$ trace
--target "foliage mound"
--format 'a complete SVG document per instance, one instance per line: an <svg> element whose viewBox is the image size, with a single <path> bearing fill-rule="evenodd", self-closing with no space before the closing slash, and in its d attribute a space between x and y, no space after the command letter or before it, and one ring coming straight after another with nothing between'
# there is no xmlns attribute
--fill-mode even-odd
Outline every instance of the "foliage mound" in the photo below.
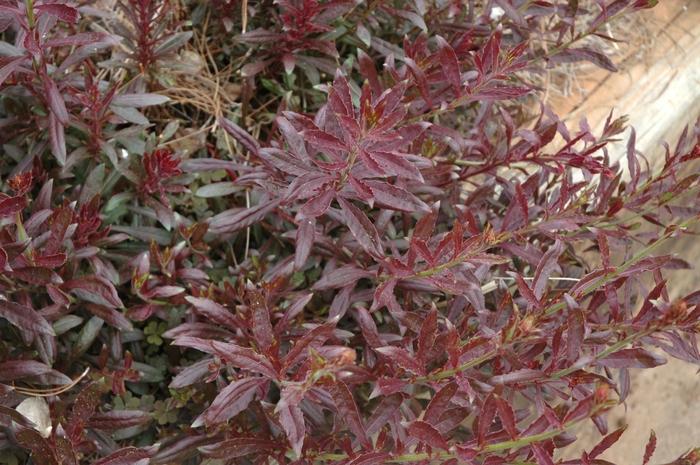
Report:
<svg viewBox="0 0 700 465"><path fill-rule="evenodd" d="M694 231L700 212L699 183L692 164L700 157L699 130L688 130L659 164L636 151L633 131L621 157L608 144L623 137L625 119L610 117L599 131L582 122L566 122L541 103L540 76L549 68L586 60L613 72L616 64L590 44L607 39L606 26L620 17L654 6L655 0L337 0L217 1L169 0L0 0L0 334L0 463L41 465L298 464L377 465L384 463L507 464L606 464L601 455L625 430L608 428L607 412L629 395L631 369L658 367L666 355L699 364L700 293L675 297L669 273L689 266L683 259L659 252L684 233ZM582 423L592 422L602 435L599 445L573 456L570 448ZM700 453L691 450L676 463L697 463ZM653 433L643 457L648 462L657 443Z"/></svg>

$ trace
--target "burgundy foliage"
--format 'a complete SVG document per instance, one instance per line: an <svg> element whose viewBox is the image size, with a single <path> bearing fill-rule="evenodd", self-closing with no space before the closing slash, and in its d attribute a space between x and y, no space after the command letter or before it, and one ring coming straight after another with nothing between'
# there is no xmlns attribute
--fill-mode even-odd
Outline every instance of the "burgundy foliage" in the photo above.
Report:
<svg viewBox="0 0 700 465"><path fill-rule="evenodd" d="M700 127L689 128L658 164L635 149L635 134L624 135L624 118L610 116L599 131L584 121L569 125L542 103L533 76L561 63L586 61L612 72L616 65L586 38L608 39L604 27L617 17L654 6L654 0L546 1L359 1L339 0L219 1L119 0L117 13L92 2L0 0L0 335L0 457L38 465L297 464L377 465L387 463L586 465L610 463L601 458L625 431L608 428L607 412L629 395L631 369L659 367L668 356L699 365L700 291L671 299L674 273L690 266L666 247L696 229L700 211ZM203 66L242 88L239 102L203 115L200 107L162 96L177 87L185 56L207 48ZM587 422L602 434L598 445L574 457L567 448ZM49 432L17 407L30 398L47 399ZM620 157L609 143L628 137L627 152ZM646 464L658 442L653 431L643 454ZM700 450L692 450L675 463L698 463Z"/></svg>

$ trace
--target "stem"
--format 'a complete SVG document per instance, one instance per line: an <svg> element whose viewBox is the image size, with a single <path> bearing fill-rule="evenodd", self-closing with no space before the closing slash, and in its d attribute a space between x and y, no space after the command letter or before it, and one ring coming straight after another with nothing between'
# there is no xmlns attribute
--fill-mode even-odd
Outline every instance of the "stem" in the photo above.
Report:
<svg viewBox="0 0 700 465"><path fill-rule="evenodd" d="M29 29L33 29L34 27L35 22L34 9L34 0L25 0L25 5L27 20L29 28Z"/></svg>

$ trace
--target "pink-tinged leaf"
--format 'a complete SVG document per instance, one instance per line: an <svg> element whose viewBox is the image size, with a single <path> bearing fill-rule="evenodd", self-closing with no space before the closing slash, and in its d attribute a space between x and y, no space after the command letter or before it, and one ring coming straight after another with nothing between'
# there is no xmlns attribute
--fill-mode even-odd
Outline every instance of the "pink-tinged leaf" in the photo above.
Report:
<svg viewBox="0 0 700 465"><path fill-rule="evenodd" d="M100 387L97 383L91 382L82 389L76 398L66 426L67 437L74 443L79 442L82 437L83 431L85 426L101 401Z"/></svg>
<svg viewBox="0 0 700 465"><path fill-rule="evenodd" d="M652 430L645 448L642 465L647 465L649 462L655 451L657 442L657 438L655 432Z"/></svg>
<svg viewBox="0 0 700 465"><path fill-rule="evenodd" d="M309 199L301 208L300 213L304 218L316 218L326 213L332 201L335 197L336 191L334 187L328 184L325 189Z"/></svg>
<svg viewBox="0 0 700 465"><path fill-rule="evenodd" d="M534 444L530 446L531 451L532 451L538 465L555 465L552 457L550 453L545 450L540 444Z"/></svg>
<svg viewBox="0 0 700 465"><path fill-rule="evenodd" d="M442 69L447 81L453 88L458 97L461 92L461 76L459 62L454 50L449 43L439 36L437 36L438 52L440 62Z"/></svg>
<svg viewBox="0 0 700 465"><path fill-rule="evenodd" d="M259 373L271 379L277 379L278 375L271 363L266 357L246 347L242 347L232 343L209 340L187 336L183 336L177 338L172 345L194 348L203 352L218 356L223 361L240 369L248 370Z"/></svg>
<svg viewBox="0 0 700 465"><path fill-rule="evenodd" d="M429 352L433 349L437 335L437 310L433 308L422 323L418 339L418 351L417 355L419 360L424 363L428 361L427 357Z"/></svg>
<svg viewBox="0 0 700 465"><path fill-rule="evenodd" d="M47 77L44 81L44 85L49 107L52 113L61 125L67 125L69 122L69 116L63 98L60 93L56 84L52 79Z"/></svg>
<svg viewBox="0 0 700 465"><path fill-rule="evenodd" d="M560 255L562 254L564 246L560 241L556 241L554 245L546 250L535 271L533 282L533 292L538 301L541 300L544 294L549 278L554 271L560 269L557 261Z"/></svg>
<svg viewBox="0 0 700 465"><path fill-rule="evenodd" d="M424 373L424 367L415 356L409 353L406 349L393 346L387 346L374 349L379 353L389 358L390 361L411 372L420 375Z"/></svg>
<svg viewBox="0 0 700 465"><path fill-rule="evenodd" d="M210 374L210 366L214 363L214 359L209 356L183 368L172 380L168 387L172 389L178 389L189 386L201 381L206 376Z"/></svg>
<svg viewBox="0 0 700 465"><path fill-rule="evenodd" d="M58 465L58 462L54 454L53 449L49 442L33 429L25 428L15 433L15 439L19 445L31 451L31 455L33 463L39 463L43 465Z"/></svg>
<svg viewBox="0 0 700 465"><path fill-rule="evenodd" d="M404 189L387 183L388 182L371 180L366 182L372 191L376 202L387 207L400 211L413 212L419 211L424 212L431 212L430 208L422 201L412 194Z"/></svg>
<svg viewBox="0 0 700 465"><path fill-rule="evenodd" d="M515 274L516 284L521 295L528 303L530 305L535 308L541 308L542 305L538 298L535 295L532 290L522 277L518 274Z"/></svg>
<svg viewBox="0 0 700 465"><path fill-rule="evenodd" d="M517 428L515 414L512 407L507 401L500 397L496 397L495 399L498 415L504 428L508 433L511 439L515 439L519 436L519 432Z"/></svg>
<svg viewBox="0 0 700 465"><path fill-rule="evenodd" d="M408 427L408 434L413 437L435 449L440 449L445 450L449 449L449 445L440 432L427 422L416 420L411 423Z"/></svg>
<svg viewBox="0 0 700 465"><path fill-rule="evenodd" d="M266 381L261 378L243 378L232 382L225 388L221 390L210 406L193 422L192 427L198 427L203 425L210 426L225 422L236 415L245 410L253 399L259 387Z"/></svg>
<svg viewBox="0 0 700 465"><path fill-rule="evenodd" d="M54 370L49 366L43 363L33 360L8 360L0 363L0 381L5 382L17 379L29 378L44 375L48 375L57 380L58 384L69 384L72 379Z"/></svg>
<svg viewBox="0 0 700 465"><path fill-rule="evenodd" d="M571 311L568 317L568 323L566 332L567 336L567 359L571 364L578 359L581 352L581 348L584 340L585 329L584 322L584 316L582 311L578 309Z"/></svg>
<svg viewBox="0 0 700 465"><path fill-rule="evenodd" d="M374 398L380 395L385 396L396 394L402 391L408 385L408 381L404 379L396 378L392 378L382 377L377 380L376 385L373 391L370 396L370 398Z"/></svg>
<svg viewBox="0 0 700 465"><path fill-rule="evenodd" d="M106 457L105 457L94 462L92 465L148 465L151 454L145 450L132 447L127 447L114 452Z"/></svg>
<svg viewBox="0 0 700 465"><path fill-rule="evenodd" d="M366 434L371 437L378 432L393 418L403 402L403 395L394 393L396 394L384 395L380 402L366 423Z"/></svg>
<svg viewBox="0 0 700 465"><path fill-rule="evenodd" d="M666 363L665 359L659 355L642 348L635 348L631 349L624 349L611 354L602 359L597 361L598 365L610 368L652 368Z"/></svg>
<svg viewBox="0 0 700 465"><path fill-rule="evenodd" d="M72 24L78 23L79 15L78 10L68 5L57 3L53 3L49 4L36 5L35 9L39 15L44 14L49 14L65 22Z"/></svg>
<svg viewBox="0 0 700 465"><path fill-rule="evenodd" d="M483 402L477 421L477 440L480 445L484 444L487 434L490 430L496 414L496 405L494 395L489 395Z"/></svg>
<svg viewBox="0 0 700 465"><path fill-rule="evenodd" d="M337 411L338 417L349 429L354 435L365 447L369 447L370 443L365 430L359 411L352 394L347 385L341 381L337 381L327 387L327 389L331 395L335 403Z"/></svg>
<svg viewBox="0 0 700 465"><path fill-rule="evenodd" d="M0 217L10 216L15 214L23 210L26 205L26 200L23 196L21 197L11 197L0 200Z"/></svg>
<svg viewBox="0 0 700 465"><path fill-rule="evenodd" d="M568 48L549 57L549 62L552 64L558 64L585 61L591 62L597 66L612 72L616 72L617 68L607 55L588 47L584 47L580 48Z"/></svg>
<svg viewBox="0 0 700 465"><path fill-rule="evenodd" d="M335 326L334 322L332 322L320 325L308 332L298 340L286 355L283 361L283 366L288 369L307 358L309 348L315 349L319 347L328 339L332 336Z"/></svg>
<svg viewBox="0 0 700 465"><path fill-rule="evenodd" d="M357 241L360 246L371 255L375 257L379 257L383 256L383 251L379 234L376 228L363 212L351 203L340 197L337 198L340 205L344 221Z"/></svg>
<svg viewBox="0 0 700 465"><path fill-rule="evenodd" d="M106 279L100 276L84 276L64 283L61 287L62 290L69 291L85 301L111 308L123 308L124 306L113 284Z"/></svg>
<svg viewBox="0 0 700 465"><path fill-rule="evenodd" d="M384 346L380 338L377 327L371 315L366 308L360 307L355 309L355 318L359 326L366 343L373 348Z"/></svg>
<svg viewBox="0 0 700 465"><path fill-rule="evenodd" d="M346 151L347 148L343 142L334 136L324 131L313 129L302 131L302 135L307 142L322 151L326 150L337 151Z"/></svg>
<svg viewBox="0 0 700 465"><path fill-rule="evenodd" d="M280 447L279 443L272 441L258 438L248 437L239 437L199 447L199 451L207 457L218 459L224 459L229 460L255 454L264 454L276 450Z"/></svg>
<svg viewBox="0 0 700 465"><path fill-rule="evenodd" d="M389 152L377 151L372 151L369 155L381 168L385 173L402 177L406 179L420 182L424 182L423 177L417 167L402 154ZM366 188L371 192L372 189Z"/></svg>
<svg viewBox="0 0 700 465"><path fill-rule="evenodd" d="M404 61L406 65L409 69L414 79L416 86L417 86L422 98L423 98L428 106L432 106L432 101L429 90L427 78L424 72L416 62L410 58L406 57Z"/></svg>
<svg viewBox="0 0 700 465"><path fill-rule="evenodd" d="M423 417L424 421L432 425L437 425L440 419L440 417L447 409L450 404L450 402L458 390L458 385L454 382L450 382L441 388L432 398L426 409Z"/></svg>
<svg viewBox="0 0 700 465"><path fill-rule="evenodd" d="M296 238L295 245L296 243L294 266L295 270L300 270L305 265L314 242L315 234L315 220L308 218L301 218L298 223L298 228L296 234Z"/></svg>
<svg viewBox="0 0 700 465"><path fill-rule="evenodd" d="M215 302L209 299L189 296L185 296L185 300L195 307L198 313L216 323L227 327L231 329L235 329L239 327L238 322L230 310Z"/></svg>
<svg viewBox="0 0 700 465"><path fill-rule="evenodd" d="M93 304L87 304L86 307L92 314L104 320L112 326L120 330L129 331L133 329L131 322L120 312L112 308L106 306Z"/></svg>
<svg viewBox="0 0 700 465"><path fill-rule="evenodd" d="M22 330L51 336L55 336L55 332L47 320L32 308L19 304L0 299L0 316L8 321L13 325Z"/></svg>
<svg viewBox="0 0 700 465"><path fill-rule="evenodd" d="M367 271L352 265L346 265L329 272L322 276L322 278L313 285L312 290L316 291L345 287L363 278L368 278L373 276L373 274Z"/></svg>
<svg viewBox="0 0 700 465"><path fill-rule="evenodd" d="M27 58L23 55L15 57L0 57L0 87L8 77L14 72L20 68Z"/></svg>
<svg viewBox="0 0 700 465"><path fill-rule="evenodd" d="M289 405L287 404L278 411L280 423L292 448L298 457L301 457L304 440L306 433L305 423L302 410L297 406Z"/></svg>
<svg viewBox="0 0 700 465"><path fill-rule="evenodd" d="M219 118L218 122L221 127L244 147L254 156L258 156L260 151L260 146L257 140L252 137L248 132L235 123L225 118Z"/></svg>
<svg viewBox="0 0 700 465"><path fill-rule="evenodd" d="M229 233L244 229L262 220L265 216L276 208L282 199L274 199L259 204L250 208L233 209L222 212L214 216L209 219L209 232L216 234Z"/></svg>
<svg viewBox="0 0 700 465"><path fill-rule="evenodd" d="M140 410L114 410L109 412L93 414L87 423L90 427L108 431L112 431L144 424L148 423L152 420L152 416L148 413Z"/></svg>
<svg viewBox="0 0 700 465"><path fill-rule="evenodd" d="M275 338L273 328L270 319L270 312L262 292L256 290L250 292L251 327L254 339L260 350L267 353L275 342Z"/></svg>
<svg viewBox="0 0 700 465"><path fill-rule="evenodd" d="M601 455L602 453L616 443L628 427L624 426L609 434L602 439L591 451L588 455L590 459L594 459Z"/></svg>

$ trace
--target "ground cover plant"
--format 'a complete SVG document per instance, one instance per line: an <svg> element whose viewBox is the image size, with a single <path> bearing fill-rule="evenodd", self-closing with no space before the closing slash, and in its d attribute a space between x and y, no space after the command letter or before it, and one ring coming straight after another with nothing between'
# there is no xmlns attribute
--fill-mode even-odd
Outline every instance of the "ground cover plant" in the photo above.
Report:
<svg viewBox="0 0 700 465"><path fill-rule="evenodd" d="M609 143L623 137L625 116L612 114L599 132L584 121L566 121L540 102L542 73L557 65L586 61L612 71L616 65L595 47L616 19L654 6L655 0L296 0L258 1L120 0L116 1L0 0L0 390L0 463L48 465L283 464L606 464L600 455L625 432L608 425L605 414L629 395L631 370L659 366L667 356L699 364L700 293L673 297L667 272L690 266L682 258L657 252L681 235L697 232L699 184L694 163L700 156L699 128L689 128L658 164L636 151L633 131L622 159L608 151ZM584 453L570 453L581 425L592 424L600 431L600 443ZM654 433L638 440L647 464L656 445ZM700 452L691 443L678 464L698 463Z"/></svg>

